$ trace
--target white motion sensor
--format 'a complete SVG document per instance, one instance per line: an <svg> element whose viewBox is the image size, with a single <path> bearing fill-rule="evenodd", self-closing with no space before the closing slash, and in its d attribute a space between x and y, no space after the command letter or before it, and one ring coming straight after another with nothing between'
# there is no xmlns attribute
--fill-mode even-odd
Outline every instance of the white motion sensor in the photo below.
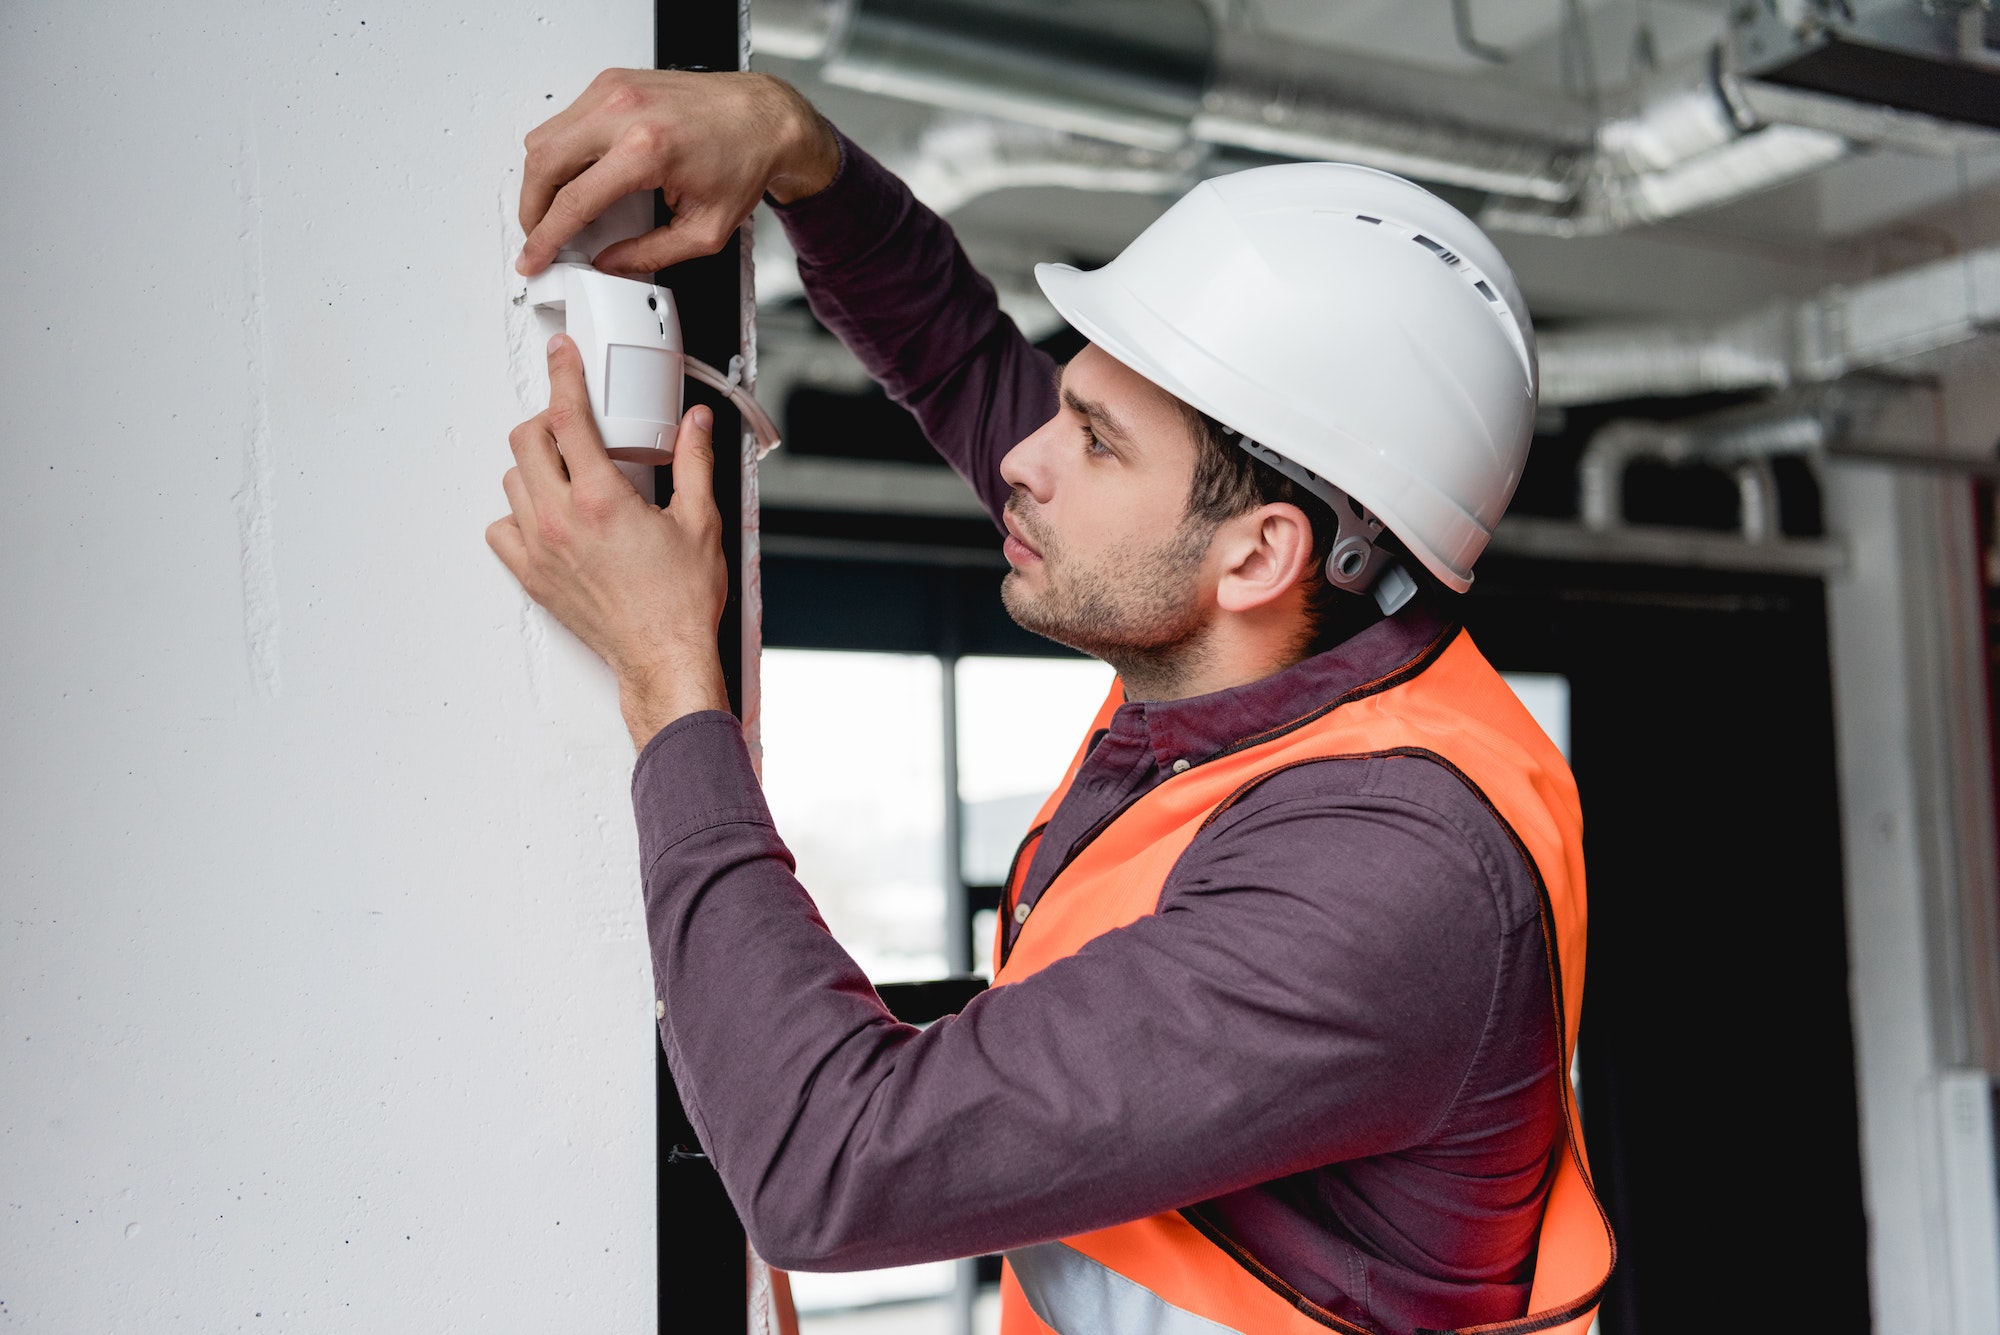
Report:
<svg viewBox="0 0 2000 1335"><path fill-rule="evenodd" d="M656 284L600 273L580 253L565 250L549 268L529 279L524 293L515 300L537 310L562 312L566 332L579 347L593 416L608 454L648 500L654 499L650 467L669 464L683 407L684 376L690 376L722 393L735 405L758 442L758 457L780 444L775 425L742 385L741 357L733 359L727 376L685 353L673 292Z"/></svg>
<svg viewBox="0 0 2000 1335"><path fill-rule="evenodd" d="M625 451L659 451L669 459L683 404L684 357L680 324L671 291L652 284L605 274L565 252L556 263L528 280L525 301L532 307L563 312L566 330L581 352L592 411L602 440L616 458Z"/></svg>

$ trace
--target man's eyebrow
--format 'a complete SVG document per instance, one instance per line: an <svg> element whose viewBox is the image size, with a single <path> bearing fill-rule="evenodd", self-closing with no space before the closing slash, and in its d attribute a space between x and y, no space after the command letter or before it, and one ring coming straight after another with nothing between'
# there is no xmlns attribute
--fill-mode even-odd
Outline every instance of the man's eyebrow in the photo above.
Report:
<svg viewBox="0 0 2000 1335"><path fill-rule="evenodd" d="M1069 410L1092 420L1099 434L1111 436L1123 441L1130 441L1130 437L1117 417L1101 402L1085 399L1067 386L1061 386L1060 391L1061 401Z"/></svg>

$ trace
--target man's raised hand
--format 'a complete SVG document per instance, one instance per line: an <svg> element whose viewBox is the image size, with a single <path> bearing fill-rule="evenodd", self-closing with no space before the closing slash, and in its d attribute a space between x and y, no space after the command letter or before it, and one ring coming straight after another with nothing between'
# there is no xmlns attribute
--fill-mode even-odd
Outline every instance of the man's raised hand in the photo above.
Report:
<svg viewBox="0 0 2000 1335"><path fill-rule="evenodd" d="M572 340L559 334L549 345L550 407L510 433L516 464L502 479L512 513L488 526L487 542L529 594L606 661L618 676L622 712L638 747L670 722L697 710L729 708L715 637L727 590L721 522L713 494L712 414L703 406L691 408L680 422L673 463L674 496L663 511L638 495L605 452L591 415L580 356Z"/></svg>
<svg viewBox="0 0 2000 1335"><path fill-rule="evenodd" d="M838 169L839 151L831 130L801 95L780 80L758 73L699 73L613 69L600 74L572 105L528 134L519 218L527 239L516 266L525 276L540 272L579 231L616 201L635 192L660 189L673 213L672 223L608 248L596 258L601 271L639 275L719 250L767 191L783 203L824 189Z"/></svg>

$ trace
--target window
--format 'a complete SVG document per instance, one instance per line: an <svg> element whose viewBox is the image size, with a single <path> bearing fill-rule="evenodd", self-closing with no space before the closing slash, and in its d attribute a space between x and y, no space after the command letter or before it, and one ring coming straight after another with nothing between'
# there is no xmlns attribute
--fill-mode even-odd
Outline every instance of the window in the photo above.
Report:
<svg viewBox="0 0 2000 1335"><path fill-rule="evenodd" d="M1568 677L1557 674L1508 672L1501 675L1544 732L1566 758L1570 756L1570 685Z"/></svg>
<svg viewBox="0 0 2000 1335"><path fill-rule="evenodd" d="M942 664L937 658L920 655L768 648L762 658L764 787L778 830L798 861L798 873L834 935L876 982L938 978L946 973Z"/></svg>
<svg viewBox="0 0 2000 1335"><path fill-rule="evenodd" d="M1110 668L1094 660L984 656L961 658L956 665L958 793L962 808L960 873L967 887L990 890L1003 885L1014 855L1041 804L1061 780L1114 678ZM983 907L972 918L974 971L990 977L995 910Z"/></svg>
<svg viewBox="0 0 2000 1335"><path fill-rule="evenodd" d="M1059 781L1112 680L1108 667L1085 660L985 657L957 660L948 697L942 660L926 655L772 648L763 657L764 788L780 832L798 861L798 873L834 935L877 983L942 977L946 974L949 895L998 886L1035 811ZM910 1335L943 1335L954 1328L954 1307L974 1297L968 1268L948 1262L880 1271L791 1277L803 1335L894 1331ZM955 788L961 814L960 887L949 884L946 815ZM974 920L974 963L989 976L993 914L989 908ZM991 1289L977 1295L974 1330L991 1330L998 1318ZM956 741L957 781L948 776L947 728Z"/></svg>

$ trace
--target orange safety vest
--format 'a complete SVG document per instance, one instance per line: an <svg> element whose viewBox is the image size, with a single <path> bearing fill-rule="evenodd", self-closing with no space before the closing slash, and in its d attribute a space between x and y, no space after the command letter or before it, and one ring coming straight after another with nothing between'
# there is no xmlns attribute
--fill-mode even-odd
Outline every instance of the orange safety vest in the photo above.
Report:
<svg viewBox="0 0 2000 1335"><path fill-rule="evenodd" d="M1562 756L1463 631L1447 631L1412 663L1166 779L1123 812L1061 870L1030 912L995 979L996 987L1017 981L1155 910L1171 869L1207 822L1259 783L1293 766L1334 758L1408 754L1441 763L1462 778L1503 823L1541 892L1541 919L1551 975L1565 1131L1541 1226L1528 1315L1466 1330L1505 1335L1542 1330L1584 1335L1615 1257L1615 1241L1592 1187L1568 1073L1583 989L1586 914L1580 809L1573 779ZM1226 1335L1321 1335L1328 1329L1366 1335L1364 1329L1310 1302L1228 1238L1206 1231L1180 1212L1167 1213L1009 1252L1003 1269L1001 1335ZM1043 830L1085 759L1087 740L1018 852L1002 906L1001 937ZM1115 683L1088 735L1106 727L1123 694Z"/></svg>

